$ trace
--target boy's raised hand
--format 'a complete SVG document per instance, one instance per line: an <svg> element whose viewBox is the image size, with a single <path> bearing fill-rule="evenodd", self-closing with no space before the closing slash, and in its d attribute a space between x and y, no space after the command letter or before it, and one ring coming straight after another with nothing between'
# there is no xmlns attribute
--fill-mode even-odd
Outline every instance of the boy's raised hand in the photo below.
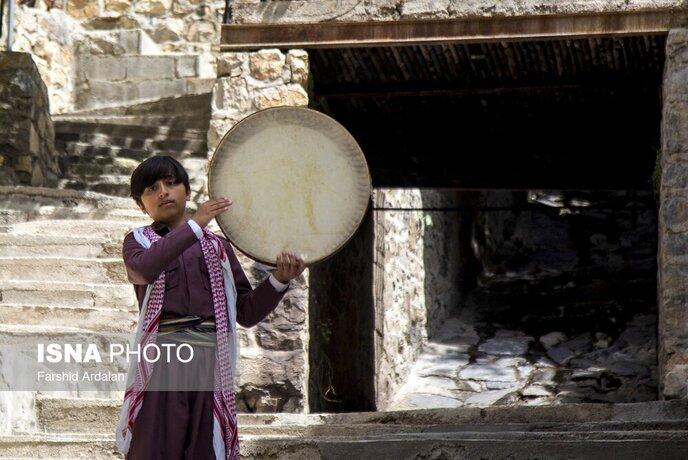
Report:
<svg viewBox="0 0 688 460"><path fill-rule="evenodd" d="M284 251L277 256L276 266L278 266L272 275L280 282L285 283L301 274L306 267L306 265L302 258L290 252Z"/></svg>
<svg viewBox="0 0 688 460"><path fill-rule="evenodd" d="M202 228L208 225L211 220L220 213L226 211L232 205L233 201L228 198L218 198L220 199L209 200L199 205L197 210L193 216L192 219Z"/></svg>

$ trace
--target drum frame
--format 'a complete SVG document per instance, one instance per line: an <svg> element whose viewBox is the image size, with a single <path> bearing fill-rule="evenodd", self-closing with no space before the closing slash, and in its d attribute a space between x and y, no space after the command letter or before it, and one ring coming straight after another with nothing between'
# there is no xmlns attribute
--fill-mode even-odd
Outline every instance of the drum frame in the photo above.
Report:
<svg viewBox="0 0 688 460"><path fill-rule="evenodd" d="M365 156L360 146L356 140L343 125L333 118L319 111L307 107L295 106L276 106L258 110L246 116L233 125L222 137L218 143L208 164L206 175L206 181L208 188L209 199L213 200L215 196L210 179L210 174L212 170L216 156L217 151L227 136L236 128L247 120L257 115L267 111L296 108L300 110L305 110L313 112L321 116L327 117L338 125L353 138L358 150L365 159ZM312 261L308 265L308 266L322 262L332 257L336 254L357 234L364 219L368 211L371 206L373 189L371 176L367 161L364 161L365 168L367 176L367 183L370 184L368 200L359 220L356 225L356 230L344 241L339 245L328 255ZM276 262L264 260L237 245L230 237L220 221L216 215L215 220L227 240L238 250L248 257L258 262L269 266L276 267Z"/></svg>

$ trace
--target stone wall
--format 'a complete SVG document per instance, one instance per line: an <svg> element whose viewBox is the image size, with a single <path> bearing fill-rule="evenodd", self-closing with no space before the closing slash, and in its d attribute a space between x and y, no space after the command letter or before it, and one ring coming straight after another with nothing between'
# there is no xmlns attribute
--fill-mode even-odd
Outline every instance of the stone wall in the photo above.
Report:
<svg viewBox="0 0 688 460"><path fill-rule="evenodd" d="M662 143L661 203L659 221L659 290L658 295L659 317L659 357L660 393L665 398L688 398L688 284L685 279L688 274L688 202L686 191L688 187L688 29L673 29L669 34L667 41L663 93L663 114L661 131Z"/></svg>
<svg viewBox="0 0 688 460"><path fill-rule="evenodd" d="M208 140L209 156L213 152L226 132L237 122L255 111L277 106L308 106L307 86L309 79L308 54L302 50L290 50L285 54L277 49L265 49L257 52L234 52L224 53L219 56L217 67L218 77L213 89L212 110Z"/></svg>
<svg viewBox="0 0 688 460"><path fill-rule="evenodd" d="M307 384L308 313L307 295L309 287L309 270L307 269L299 278L292 280L290 291L283 298L278 307L259 324L249 329L238 326L240 342L240 369L239 390L237 394L237 407L240 412L306 412L308 407ZM236 250L239 259L252 285L256 286L269 275L260 265Z"/></svg>
<svg viewBox="0 0 688 460"><path fill-rule="evenodd" d="M301 412L307 410L308 360L307 354L308 344L308 271L305 271L301 283L292 289L278 309L262 323L250 330L242 332L242 375L239 399L245 401L245 410L262 412ZM290 50L285 54L277 50L262 50L254 53L223 53L218 60L218 76L213 89L210 127L208 137L208 155L210 159L222 136L237 122L257 110L280 105L307 106L308 102L306 87L308 80L308 67L307 54L300 50ZM254 267L251 271L257 276L265 276L257 264L246 257L244 267Z"/></svg>
<svg viewBox="0 0 688 460"><path fill-rule="evenodd" d="M458 262L459 246L459 225L458 214L454 211L424 211L425 207L452 207L456 202L452 192L412 189L377 189L374 194L374 296L376 320L375 368L377 410L385 410L397 391L408 377L410 370L428 339L429 324L436 328L459 306L459 294L460 266Z"/></svg>
<svg viewBox="0 0 688 460"><path fill-rule="evenodd" d="M79 34L81 30L79 23L63 11L58 9L47 11L35 8L31 8L20 5L16 7L16 15L15 19L13 51L30 53L35 61L41 76L47 88L50 102L51 113L56 114L70 111L73 107L74 75L74 53L73 38ZM0 44L0 50L6 47L5 33Z"/></svg>
<svg viewBox="0 0 688 460"><path fill-rule="evenodd" d="M379 21L427 17L442 18L542 15L549 14L569 14L593 12L608 12L663 9L681 9L685 6L683 0L629 0L597 1L579 0L563 2L558 0L507 0L503 1L485 0L468 1L456 0L342 0L323 2L319 1L285 0L234 0L233 5L233 22L240 23L352 21Z"/></svg>
<svg viewBox="0 0 688 460"><path fill-rule="evenodd" d="M27 53L0 52L0 124L3 128L3 135L0 141L0 185L54 186L60 173L54 146L54 132L50 114L47 90L43 82L31 55Z"/></svg>
<svg viewBox="0 0 688 460"><path fill-rule="evenodd" d="M183 53L197 55L200 76L215 77L216 58L219 51L219 32L224 10L224 1L168 0L146 0L135 2L116 0L93 1L87 0L56 0L52 9L46 10L45 2L36 2L35 8L20 4L16 7L13 50L31 53L35 58L40 72L48 88L53 114L68 113L85 106L75 105L75 99L90 88L79 87L84 80L77 71L88 64L76 62L78 54L95 54L116 55L122 38L113 33L114 41L98 37L98 33L118 30L139 31L148 38L158 54ZM178 92L181 82L164 83L163 93ZM6 47L5 32L1 38L0 49ZM182 92L195 93L194 88L189 91L185 87ZM121 68L120 62L108 66ZM122 100L132 99L128 94L126 98L120 95ZM129 90L142 91L137 87ZM142 86L151 85L145 81ZM143 88L144 93L152 91ZM152 88L155 95L158 88Z"/></svg>

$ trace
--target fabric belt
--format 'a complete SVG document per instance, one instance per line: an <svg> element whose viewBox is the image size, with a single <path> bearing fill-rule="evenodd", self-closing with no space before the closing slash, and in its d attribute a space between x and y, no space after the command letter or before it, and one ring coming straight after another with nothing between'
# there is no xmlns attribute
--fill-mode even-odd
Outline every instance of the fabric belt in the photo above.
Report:
<svg viewBox="0 0 688 460"><path fill-rule="evenodd" d="M172 340L193 345L216 347L215 333L216 331L214 319L207 319L197 316L182 316L180 317L162 317L159 324L157 336L161 337L165 337Z"/></svg>

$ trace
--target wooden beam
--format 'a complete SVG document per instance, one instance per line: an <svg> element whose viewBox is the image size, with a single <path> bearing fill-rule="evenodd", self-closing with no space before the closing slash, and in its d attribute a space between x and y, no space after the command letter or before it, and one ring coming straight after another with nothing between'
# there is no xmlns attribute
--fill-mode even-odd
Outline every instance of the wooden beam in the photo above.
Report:
<svg viewBox="0 0 688 460"><path fill-rule="evenodd" d="M515 17L482 17L447 19L418 19L387 21L349 22L293 23L222 24L221 51L257 50L263 48L328 48L405 45L462 42L513 41L594 36L634 35L664 33L673 28L688 25L688 9L633 11L556 15L519 16Z"/></svg>

